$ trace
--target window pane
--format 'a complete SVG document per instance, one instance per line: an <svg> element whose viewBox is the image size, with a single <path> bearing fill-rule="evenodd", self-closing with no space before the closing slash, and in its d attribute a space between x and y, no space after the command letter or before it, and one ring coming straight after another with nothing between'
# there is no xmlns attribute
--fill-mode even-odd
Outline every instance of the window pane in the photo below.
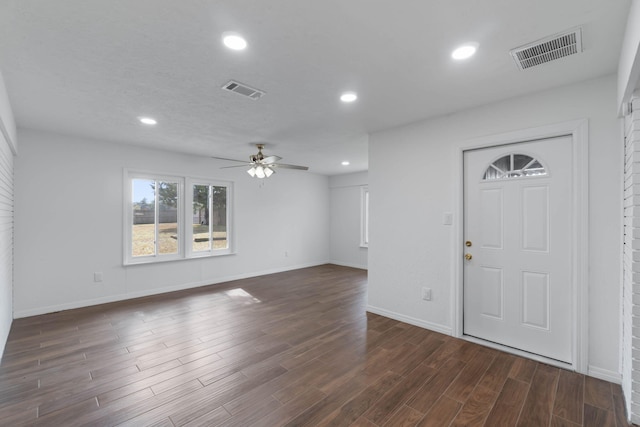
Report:
<svg viewBox="0 0 640 427"><path fill-rule="evenodd" d="M507 172L511 170L510 154L495 161L493 164L497 169L503 172Z"/></svg>
<svg viewBox="0 0 640 427"><path fill-rule="evenodd" d="M528 166L524 173L527 176L533 176L546 175L546 171L542 165L537 161L535 161Z"/></svg>
<svg viewBox="0 0 640 427"><path fill-rule="evenodd" d="M490 165L488 169L485 172L483 179L486 180L501 179L504 175L504 173L499 171L492 165Z"/></svg>
<svg viewBox="0 0 640 427"><path fill-rule="evenodd" d="M158 207L159 210L158 215L159 231L158 235L159 239L159 254L174 254L178 252L178 229L177 225L178 217L178 183L174 182L167 182L159 181L157 194L159 202Z"/></svg>
<svg viewBox="0 0 640 427"><path fill-rule="evenodd" d="M227 209L227 188L222 186L211 186L212 194L212 213L211 217L213 236L213 249L224 249L228 248Z"/></svg>
<svg viewBox="0 0 640 427"><path fill-rule="evenodd" d="M192 219L193 235L192 249L194 252L201 251L205 251L211 249L210 230L210 222L209 189L209 185L193 185L193 221Z"/></svg>
<svg viewBox="0 0 640 427"><path fill-rule="evenodd" d="M137 179L132 179L133 222L132 227L132 257L155 255L155 204L154 187L155 183L153 180Z"/></svg>
<svg viewBox="0 0 640 427"><path fill-rule="evenodd" d="M530 165L529 166L527 169L544 169L542 165L536 160Z"/></svg>
<svg viewBox="0 0 640 427"><path fill-rule="evenodd" d="M547 174L546 170L542 167L538 168L529 168L527 169L523 172L525 176L538 176L545 175Z"/></svg>
<svg viewBox="0 0 640 427"><path fill-rule="evenodd" d="M514 165L513 170L520 170L522 169L534 159L529 156L519 154L515 154L514 157Z"/></svg>

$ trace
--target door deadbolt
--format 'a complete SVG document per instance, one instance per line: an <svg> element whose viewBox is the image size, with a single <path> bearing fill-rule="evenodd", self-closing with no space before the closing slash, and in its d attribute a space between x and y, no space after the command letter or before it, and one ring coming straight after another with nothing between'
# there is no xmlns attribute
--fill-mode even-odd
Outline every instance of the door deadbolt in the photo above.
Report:
<svg viewBox="0 0 640 427"><path fill-rule="evenodd" d="M472 242L470 241L466 241L465 244L466 247L470 247L472 246Z"/></svg>
<svg viewBox="0 0 640 427"><path fill-rule="evenodd" d="M466 260L470 260L472 259L472 255L468 253L466 254L464 255L466 256L464 256Z"/></svg>

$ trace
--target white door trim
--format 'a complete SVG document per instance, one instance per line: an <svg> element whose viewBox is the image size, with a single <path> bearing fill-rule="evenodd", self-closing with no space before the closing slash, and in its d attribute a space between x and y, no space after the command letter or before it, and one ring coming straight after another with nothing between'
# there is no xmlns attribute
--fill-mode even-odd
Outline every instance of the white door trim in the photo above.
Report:
<svg viewBox="0 0 640 427"><path fill-rule="evenodd" d="M572 230L572 286L574 303L573 324L573 361L571 368L581 373L588 373L588 285L589 227L588 172L588 119L583 119L516 131L464 141L457 149L454 173L456 182L456 219L454 226L452 249L453 262L454 294L452 300L452 314L453 336L463 338L463 332L463 226L464 218L463 157L465 151L474 149L562 136L572 136L573 171Z"/></svg>

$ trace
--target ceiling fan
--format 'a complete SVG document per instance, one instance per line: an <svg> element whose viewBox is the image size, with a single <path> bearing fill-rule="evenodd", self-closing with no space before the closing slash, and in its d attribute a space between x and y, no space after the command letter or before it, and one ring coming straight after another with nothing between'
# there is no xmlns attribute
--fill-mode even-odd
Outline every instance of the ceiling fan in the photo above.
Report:
<svg viewBox="0 0 640 427"><path fill-rule="evenodd" d="M244 164L240 165L221 167L221 169L251 166L247 172L252 176L260 179L270 177L275 171L275 169L287 169L308 170L308 166L302 166L279 163L276 163L283 158L274 155L265 157L262 151L266 145L262 144L256 144L259 153L249 156L250 162L213 156L211 158L242 163Z"/></svg>

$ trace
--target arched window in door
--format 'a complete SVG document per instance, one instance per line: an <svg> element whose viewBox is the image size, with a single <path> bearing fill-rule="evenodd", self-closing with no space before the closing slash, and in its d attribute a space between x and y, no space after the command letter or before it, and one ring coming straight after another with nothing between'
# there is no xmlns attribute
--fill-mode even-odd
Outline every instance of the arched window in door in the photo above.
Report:
<svg viewBox="0 0 640 427"><path fill-rule="evenodd" d="M522 154L509 154L494 161L486 170L484 174L483 180L496 180L516 178L539 176L547 175L547 170L539 161L528 155Z"/></svg>

